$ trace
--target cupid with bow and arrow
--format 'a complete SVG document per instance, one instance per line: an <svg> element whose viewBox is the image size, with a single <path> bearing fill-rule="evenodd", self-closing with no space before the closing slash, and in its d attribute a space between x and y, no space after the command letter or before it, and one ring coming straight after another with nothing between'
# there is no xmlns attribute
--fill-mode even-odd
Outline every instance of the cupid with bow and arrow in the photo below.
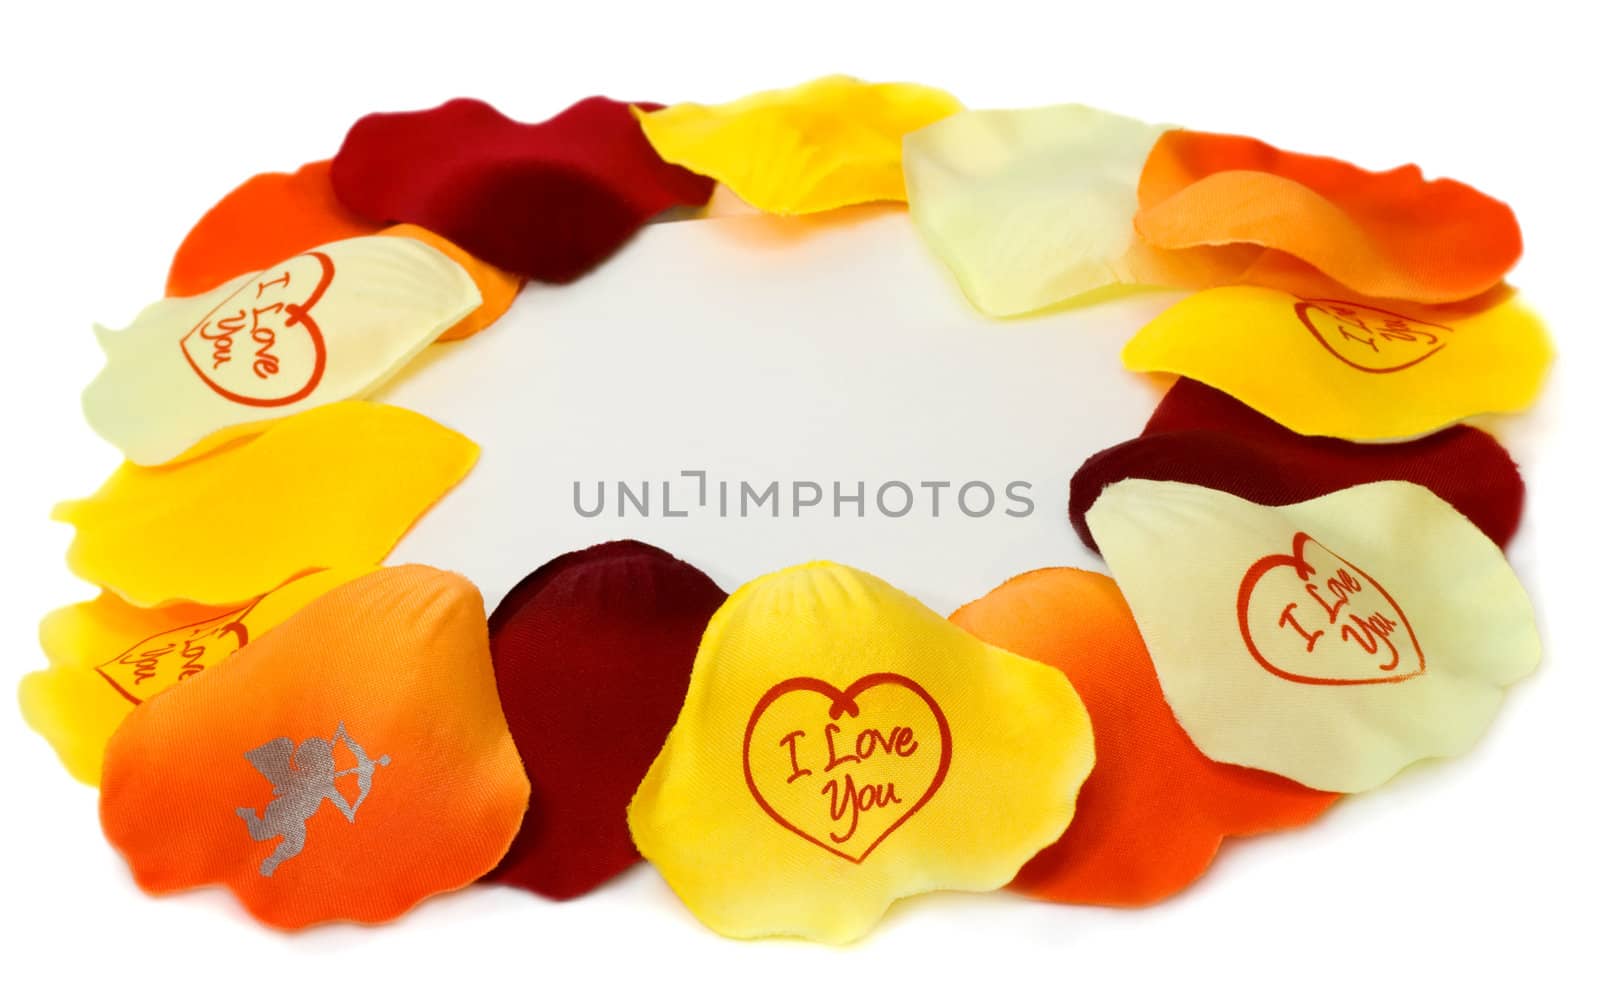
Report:
<svg viewBox="0 0 1600 988"><path fill-rule="evenodd" d="M302 851L307 841L307 823L325 799L331 802L352 825L356 813L369 794L376 769L391 762L387 754L373 760L358 743L349 736L342 721L331 739L311 737L296 746L289 737L278 737L246 753L244 757L273 785L273 798L259 814L253 807L237 807L237 815L246 822L251 839L261 841L282 838L276 849L260 864L260 874L270 878L279 866ZM358 780L358 794L353 803L346 800L335 782L339 777L354 774ZM357 761L353 768L335 770L334 747L342 743Z"/></svg>

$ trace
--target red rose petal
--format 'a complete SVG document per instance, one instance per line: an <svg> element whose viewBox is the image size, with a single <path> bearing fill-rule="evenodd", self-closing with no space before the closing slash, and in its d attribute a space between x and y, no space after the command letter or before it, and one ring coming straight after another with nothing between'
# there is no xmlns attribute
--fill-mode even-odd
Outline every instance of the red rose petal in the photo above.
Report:
<svg viewBox="0 0 1600 988"><path fill-rule="evenodd" d="M1363 483L1400 479L1424 486L1456 508L1502 548L1512 539L1520 520L1524 489L1518 469L1504 448L1483 431L1462 424L1404 443L1367 444L1296 434L1222 392L1190 379L1179 379L1156 409L1141 436L1090 456L1072 478L1069 505L1070 522L1086 546L1098 551L1084 517L1105 486L1129 478L1185 482L1210 487L1265 505L1286 505Z"/></svg>
<svg viewBox="0 0 1600 988"><path fill-rule="evenodd" d="M369 115L353 125L332 165L333 190L352 212L378 222L408 222L424 227L494 265L544 282L572 282L615 252L650 218L670 207L706 203L714 182L663 161L652 149L627 104L595 96L579 102L549 120L534 125L515 122L480 100L457 99L430 110Z"/></svg>
<svg viewBox="0 0 1600 988"><path fill-rule="evenodd" d="M703 572L657 548L632 541L606 543L556 558L529 575L506 596L490 619L491 648L502 706L532 783L532 794L521 830L490 880L518 886L559 900L584 894L639 860L628 830L625 808L679 715L702 632L726 596Z"/></svg>

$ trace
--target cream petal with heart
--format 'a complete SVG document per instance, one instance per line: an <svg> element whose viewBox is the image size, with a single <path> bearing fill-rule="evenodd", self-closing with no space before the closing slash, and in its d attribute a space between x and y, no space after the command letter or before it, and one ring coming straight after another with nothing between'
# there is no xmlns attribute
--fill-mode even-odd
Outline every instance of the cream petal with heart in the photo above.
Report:
<svg viewBox="0 0 1600 988"><path fill-rule="evenodd" d="M737 591L714 616L701 643L681 715L628 809L634 842L699 918L721 934L739 937L791 935L840 944L865 935L895 899L938 889L985 891L1006 884L1034 853L1057 840L1072 819L1077 793L1094 761L1088 714L1064 675L1050 667L985 644L880 579L836 563L811 563L761 577Z"/></svg>
<svg viewBox="0 0 1600 988"><path fill-rule="evenodd" d="M1482 734L1498 710L1505 688L1537 667L1541 648L1530 601L1499 549L1468 520L1424 487L1397 480L1366 484L1283 507L1266 507L1200 485L1133 479L1108 486L1086 518L1133 611L1172 710L1201 751L1214 760L1274 772L1316 789L1351 793L1376 787L1416 760L1461 754Z"/></svg>
<svg viewBox="0 0 1600 988"><path fill-rule="evenodd" d="M441 251L410 237L368 236L338 241L301 254L197 296L165 299L148 306L125 331L96 330L108 362L84 393L83 408L90 425L135 464L150 466L201 453L260 428L263 422L372 392L483 300L469 272Z"/></svg>

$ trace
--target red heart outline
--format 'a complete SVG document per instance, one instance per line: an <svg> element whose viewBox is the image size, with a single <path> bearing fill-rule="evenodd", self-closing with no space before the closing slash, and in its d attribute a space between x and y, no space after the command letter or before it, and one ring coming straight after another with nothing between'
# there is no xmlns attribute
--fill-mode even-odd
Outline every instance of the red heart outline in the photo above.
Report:
<svg viewBox="0 0 1600 988"><path fill-rule="evenodd" d="M795 677L779 683L770 689L755 706L748 722L743 745L743 766L747 786L759 806L773 819L785 828L817 846L854 864L860 864L885 839L922 808L939 789L948 772L952 749L952 738L948 723L940 707L926 690L913 680L895 673L882 672L863 676L842 692L824 680L811 677ZM859 708L853 699L867 690L880 685L896 685L910 690L923 700L933 714L940 730L941 752L939 766L922 796L857 856L853 857L798 828L773 809L760 793L750 767L750 747L758 721L767 708L780 697L793 691L804 690L818 693L831 701L828 714L831 721L846 713L853 717L859 716Z"/></svg>
<svg viewBox="0 0 1600 988"><path fill-rule="evenodd" d="M1310 685L1353 686L1400 682L1423 674L1426 669L1425 656L1404 611L1384 587L1367 573L1304 532L1296 532L1292 553L1267 555L1258 560L1247 570L1239 588L1236 605L1238 622L1243 640L1252 657L1271 674L1290 681ZM1290 672L1280 668L1262 654L1254 641L1249 628L1249 604L1256 585L1267 573L1280 566L1291 566L1302 581L1317 572L1304 559L1303 552L1308 542L1317 544L1323 551L1356 573L1392 607L1407 632L1418 660L1417 670L1394 676L1356 679L1312 677Z"/></svg>
<svg viewBox="0 0 1600 988"><path fill-rule="evenodd" d="M1294 310L1297 317L1323 348L1346 365L1366 373L1379 374L1393 373L1415 366L1444 349L1447 344L1442 339L1421 355L1405 363L1387 367L1371 367L1351 360L1323 336L1322 332L1308 316L1309 311L1314 309L1338 320L1338 316L1323 308L1323 304L1345 306L1383 314L1417 326L1424 326L1450 333L1455 331L1450 327L1417 320L1401 314L1371 306L1334 299L1303 299L1296 304Z"/></svg>
<svg viewBox="0 0 1600 988"><path fill-rule="evenodd" d="M131 693L107 671L108 667L123 664L140 648L152 641L176 636L180 633L207 625L218 624L209 633L220 640L224 634L234 634L236 641L236 646L221 658L226 658L250 642L248 628L243 622L262 598L258 598L242 606L214 616L146 636L114 657L96 666L95 671L122 697L135 705L141 705L144 701Z"/></svg>
<svg viewBox="0 0 1600 988"><path fill-rule="evenodd" d="M289 260L304 256L315 258L320 263L321 271L317 285L306 301L298 305L286 305L284 311L289 315L284 324L285 328L303 325L312 343L315 355L313 366L306 384L290 395L277 398L259 398L238 394L225 388L214 380L196 363L187 346L187 341L209 323L213 315L242 291L243 287L218 303L205 317L180 339L180 348L185 358L198 377L217 394L236 403L254 407L277 407L297 402L311 394L320 382L326 367L326 349L323 334L311 315L311 309L318 303L333 279L335 271L332 259L320 251L310 251Z"/></svg>

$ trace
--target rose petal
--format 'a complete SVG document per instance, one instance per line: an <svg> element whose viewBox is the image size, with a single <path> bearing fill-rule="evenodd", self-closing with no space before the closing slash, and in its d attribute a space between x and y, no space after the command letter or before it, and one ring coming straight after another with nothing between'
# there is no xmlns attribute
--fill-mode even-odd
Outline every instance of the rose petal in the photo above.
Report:
<svg viewBox="0 0 1600 988"><path fill-rule="evenodd" d="M1072 682L1088 710L1095 730L1096 765L1078 800L1077 811L1068 833L1025 865L1011 887L1031 896L1061 902L1125 906L1147 905L1177 893L1194 882L1209 866L1223 838L1304 825L1322 814L1337 797L1267 773L1211 761L1195 747L1171 713L1128 605L1111 578L1080 570L1055 567L1020 575L952 614L951 621L989 643L1059 668Z"/></svg>
<svg viewBox="0 0 1600 988"><path fill-rule="evenodd" d="M98 786L105 746L119 724L138 705L212 667L325 592L361 574L357 571L327 570L301 577L251 602L219 607L184 603L154 608L135 607L107 590L95 599L58 609L41 621L40 640L50 668L24 676L19 691L20 705L26 722L50 743L75 779Z"/></svg>
<svg viewBox="0 0 1600 988"><path fill-rule="evenodd" d="M1366 484L1291 505L1268 508L1207 487L1130 478L1106 488L1088 515L1088 523L1135 616L1172 710L1196 746L1212 760L1273 772L1317 789L1349 793L1374 788L1419 759L1460 755L1480 736L1494 717L1507 686L1532 672L1539 660L1540 646L1531 603L1498 548L1470 522L1425 488L1399 480Z"/></svg>
<svg viewBox="0 0 1600 988"><path fill-rule="evenodd" d="M1510 207L1450 178L1425 181L1415 164L1373 173L1336 159L1286 152L1251 138L1178 130L1162 136L1152 150L1139 183L1138 233L1151 245L1164 250L1252 243L1302 259L1353 291L1370 296L1435 303L1460 300L1488 291L1501 281L1522 253L1520 229ZM1244 280L1273 287L1286 287L1273 278L1270 263Z"/></svg>
<svg viewBox="0 0 1600 988"><path fill-rule="evenodd" d="M1069 514L1073 526L1087 547L1096 548L1084 516L1105 487L1127 478L1180 481L1221 490L1260 504L1283 505L1378 480L1405 480L1425 486L1461 512L1502 548L1512 539L1521 517L1524 489L1516 464L1491 435L1469 426L1454 426L1420 439L1402 443L1362 444L1335 439L1302 437L1218 391L1190 379L1179 379L1163 399L1141 436L1092 455L1072 478Z"/></svg>
<svg viewBox="0 0 1600 988"><path fill-rule="evenodd" d="M762 577L735 592L713 618L700 646L682 713L628 809L635 843L700 920L724 936L749 937L783 934L841 944L866 934L895 899L937 889L986 890L1002 886L1037 851L1056 840L1072 818L1076 794L1094 761L1089 717L1068 682L1058 671L981 643L898 590L867 574L833 563L811 563Z"/></svg>
<svg viewBox="0 0 1600 988"><path fill-rule="evenodd" d="M521 831L491 879L559 899L581 896L640 860L627 828L626 806L669 732L683 702L697 645L709 619L727 596L702 572L658 549L635 542L611 542L564 555L535 570L508 593L489 620L498 690L510 729L529 772L533 794Z"/></svg>
<svg viewBox="0 0 1600 988"><path fill-rule="evenodd" d="M101 803L102 827L144 890L157 894L222 883L262 922L287 930L340 919L375 924L396 918L425 897L468 885L496 863L515 834L528 800L528 784L497 699L481 598L464 578L420 565L374 572L328 592L222 664L134 709L114 736L106 754Z"/></svg>
<svg viewBox="0 0 1600 988"><path fill-rule="evenodd" d="M443 252L408 237L370 236L323 245L195 297L163 300L146 308L129 328L116 332L96 327L108 363L84 392L83 407L91 426L136 464L154 465L203 452L246 432L260 431L258 423L329 403L366 396L399 371L426 346L479 306L483 299L468 273Z"/></svg>
<svg viewBox="0 0 1600 988"><path fill-rule="evenodd" d="M1478 313L1427 319L1341 299L1308 299L1260 287L1229 287L1202 291L1172 306L1145 327L1125 347L1122 360L1128 369L1180 374L1219 389L1298 433L1356 440L1406 439L1431 432L1475 414L1520 411L1535 400L1554 353L1541 321L1515 297Z"/></svg>
<svg viewBox="0 0 1600 988"><path fill-rule="evenodd" d="M318 569L348 569L375 566L412 524L470 470L479 452L470 440L412 411L360 402L344 402L287 418L259 436L176 466L149 468L124 463L92 497L59 505L53 516L77 528L67 559L74 574L112 590L133 604L151 607L185 600L218 606L251 600L296 576Z"/></svg>
<svg viewBox="0 0 1600 988"><path fill-rule="evenodd" d="M332 165L332 180L339 199L352 212L375 221L412 223L428 229L493 265L541 281L564 283L575 280L613 254L649 219L672 206L704 204L712 192L712 182L662 161L650 146L626 103L595 97L581 101L542 124L521 124L478 100L457 99L425 111L367 115L353 126Z"/></svg>
<svg viewBox="0 0 1600 988"><path fill-rule="evenodd" d="M1167 128L1074 103L1021 110L965 111L907 135L905 142L905 176L911 213L924 240L953 273L973 306L996 317L1028 313L1114 284L1198 287L1224 281L1244 268L1257 252L1173 252L1154 249L1137 237L1133 228L1139 174L1152 146Z"/></svg>
<svg viewBox="0 0 1600 988"><path fill-rule="evenodd" d="M959 101L941 90L908 83L870 83L836 74L787 89L759 92L716 107L687 102L638 115L651 145L664 159L715 179L757 210L783 215L815 213L868 202L906 200L906 188L901 166L901 140L907 134L962 109Z"/></svg>

